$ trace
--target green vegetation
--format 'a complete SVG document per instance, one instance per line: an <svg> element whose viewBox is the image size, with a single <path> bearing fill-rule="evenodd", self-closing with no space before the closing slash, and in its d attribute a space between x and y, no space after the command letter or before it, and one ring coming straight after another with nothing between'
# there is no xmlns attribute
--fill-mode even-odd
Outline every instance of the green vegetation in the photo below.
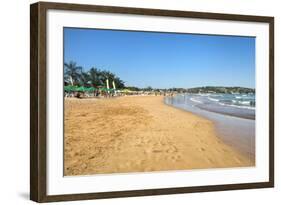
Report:
<svg viewBox="0 0 281 205"><path fill-rule="evenodd" d="M88 71L84 72L82 67L77 65L75 62L71 61L68 63L64 63L64 80L65 84L73 86L97 87L106 87L106 80L108 79L110 83L110 87L112 87L112 82L114 81L116 88L121 89L125 87L124 82L117 76L109 71L105 70L101 70L97 68L93 67Z"/></svg>
<svg viewBox="0 0 281 205"><path fill-rule="evenodd" d="M214 86L208 86L204 87L199 87L191 88L187 89L187 92L190 93L229 93L227 94L237 93L242 94L255 93L255 89L250 88L238 87L232 87Z"/></svg>

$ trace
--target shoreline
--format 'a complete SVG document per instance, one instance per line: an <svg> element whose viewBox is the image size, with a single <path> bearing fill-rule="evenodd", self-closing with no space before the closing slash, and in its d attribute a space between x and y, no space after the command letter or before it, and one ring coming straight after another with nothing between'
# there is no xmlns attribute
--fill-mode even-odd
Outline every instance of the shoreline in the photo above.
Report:
<svg viewBox="0 0 281 205"><path fill-rule="evenodd" d="M64 172L66 176L81 175L115 173L142 172L215 168L243 167L254 166L254 163L225 143L217 136L213 122L195 114L187 112L164 103L163 96L136 96L134 97L124 97L108 99L87 99L83 100L65 99L65 136L64 143L65 145L64 156L65 163Z"/></svg>
<svg viewBox="0 0 281 205"><path fill-rule="evenodd" d="M223 142L229 145L238 151L238 152L247 157L253 162L255 163L255 119L250 119L220 112L212 111L207 109L203 109L199 106L197 107L193 105L183 104L185 105L175 103L175 104L171 103L165 99L163 101L165 104L184 111L189 112L193 114L198 115L214 122L216 132L218 137L223 140Z"/></svg>
<svg viewBox="0 0 281 205"><path fill-rule="evenodd" d="M242 119L251 120L255 120L255 117L251 116L247 116L247 115L242 117L238 114L230 113L222 112L224 111L213 110L206 108L202 108L199 106L197 106L204 110L206 110L206 111L215 113L228 116Z"/></svg>

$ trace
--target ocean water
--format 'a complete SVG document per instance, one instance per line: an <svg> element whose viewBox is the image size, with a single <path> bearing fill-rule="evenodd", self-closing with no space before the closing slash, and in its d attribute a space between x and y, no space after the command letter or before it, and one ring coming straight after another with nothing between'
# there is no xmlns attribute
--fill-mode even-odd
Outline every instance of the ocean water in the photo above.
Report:
<svg viewBox="0 0 281 205"><path fill-rule="evenodd" d="M215 128L217 132L217 136L223 140L226 143L233 147L240 152L250 159L255 161L255 95L253 94L246 95L242 94L179 94L172 97L165 97L164 102L168 105L184 110L188 111L208 119L214 122Z"/></svg>
<svg viewBox="0 0 281 205"><path fill-rule="evenodd" d="M184 94L175 96L174 100L179 104L188 104L197 107L201 109L211 111L209 112L214 112L238 117L248 119L255 119L255 94Z"/></svg>

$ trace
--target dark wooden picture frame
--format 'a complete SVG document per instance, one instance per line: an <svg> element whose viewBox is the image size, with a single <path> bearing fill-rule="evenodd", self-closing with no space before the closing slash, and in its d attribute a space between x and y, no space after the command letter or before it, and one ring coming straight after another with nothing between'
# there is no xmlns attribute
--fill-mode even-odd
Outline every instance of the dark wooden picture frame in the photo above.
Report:
<svg viewBox="0 0 281 205"><path fill-rule="evenodd" d="M229 190L274 187L274 17L239 15L195 12L164 10L117 7L55 3L41 2L30 5L30 199L37 202L44 202L108 198L171 194L198 192L203 192ZM110 192L61 195L47 195L46 189L47 185L47 151L46 136L47 130L46 121L47 110L46 59L46 14L49 9L74 11L95 12L126 14L149 15L163 17L165 16L172 17L209 19L254 22L263 22L269 24L269 104L269 181L265 182L204 186L169 188L142 190L118 191Z"/></svg>

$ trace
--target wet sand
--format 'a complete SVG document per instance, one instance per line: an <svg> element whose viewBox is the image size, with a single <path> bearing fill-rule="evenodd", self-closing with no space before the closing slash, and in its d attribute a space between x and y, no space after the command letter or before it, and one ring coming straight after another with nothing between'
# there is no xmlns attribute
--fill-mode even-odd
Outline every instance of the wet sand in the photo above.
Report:
<svg viewBox="0 0 281 205"><path fill-rule="evenodd" d="M184 97L178 95L172 98L168 97L165 98L165 103L174 107L185 110L194 114L205 118L213 122L215 126L215 130L218 137L225 143L229 145L234 148L246 157L248 158L255 164L255 119L247 119L244 114L243 117L245 118L228 115L214 111L210 111L207 109L203 109L199 106L190 101L186 96Z"/></svg>
<svg viewBox="0 0 281 205"><path fill-rule="evenodd" d="M216 134L213 122L191 113L164 104L162 96L133 96L108 99L65 99L64 173L66 176L75 175L85 175L113 173L141 172L196 169L236 167L253 166L254 162L223 142Z"/></svg>

